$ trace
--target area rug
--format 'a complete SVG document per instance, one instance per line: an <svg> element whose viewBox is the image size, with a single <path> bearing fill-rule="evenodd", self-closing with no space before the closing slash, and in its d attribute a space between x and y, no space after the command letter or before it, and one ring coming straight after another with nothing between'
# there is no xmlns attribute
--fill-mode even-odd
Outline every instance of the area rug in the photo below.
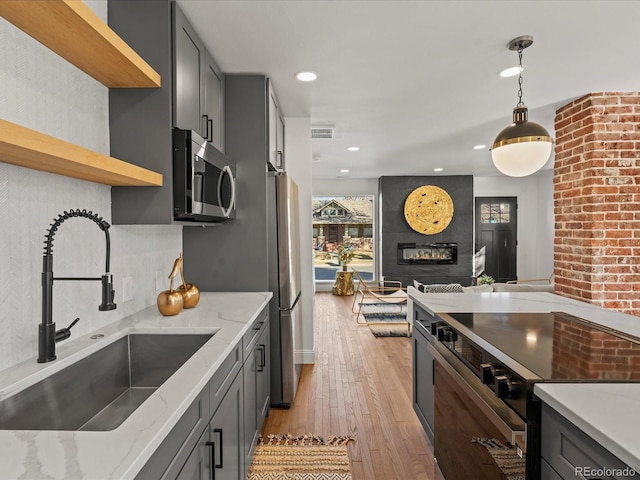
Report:
<svg viewBox="0 0 640 480"><path fill-rule="evenodd" d="M491 455L498 466L509 480L525 480L525 459L520 457L517 453L515 448L503 444L496 439L478 438L473 438L471 443L477 443L484 446Z"/></svg>
<svg viewBox="0 0 640 480"><path fill-rule="evenodd" d="M352 480L347 449L347 443L354 438L346 436L338 437L333 436L325 437L310 435L297 436L287 435L269 435L266 439L260 438L258 445L255 450L246 480Z"/></svg>
<svg viewBox="0 0 640 480"><path fill-rule="evenodd" d="M410 331L406 316L406 304L372 303L363 303L361 312L373 335L377 337L406 337L410 336Z"/></svg>

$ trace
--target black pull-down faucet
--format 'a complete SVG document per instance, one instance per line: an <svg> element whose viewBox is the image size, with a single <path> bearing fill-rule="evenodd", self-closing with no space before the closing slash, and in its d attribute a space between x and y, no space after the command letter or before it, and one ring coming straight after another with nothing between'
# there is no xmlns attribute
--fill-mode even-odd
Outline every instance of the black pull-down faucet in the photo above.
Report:
<svg viewBox="0 0 640 480"><path fill-rule="evenodd" d="M117 306L114 302L113 278L109 272L110 258L110 239L108 231L110 224L97 215L90 211L76 209L59 215L50 226L46 235L43 263L42 284L42 322L39 326L38 363L50 362L56 359L55 350L55 343L70 337L70 329L80 319L76 318L68 327L56 331L52 316L53 284L54 280L97 281L102 281L102 302L97 309L101 311L115 310ZM98 278L70 277L53 277L53 240L58 227L66 220L73 217L82 217L94 221L105 234L106 250L105 274Z"/></svg>

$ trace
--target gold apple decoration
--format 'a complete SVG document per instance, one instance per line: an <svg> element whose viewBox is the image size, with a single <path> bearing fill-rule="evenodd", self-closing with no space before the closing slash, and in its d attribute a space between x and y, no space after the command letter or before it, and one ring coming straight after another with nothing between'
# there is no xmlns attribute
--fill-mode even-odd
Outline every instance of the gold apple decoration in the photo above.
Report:
<svg viewBox="0 0 640 480"><path fill-rule="evenodd" d="M162 291L158 296L157 303L158 308L161 314L165 316L172 316L177 314L182 310L184 302L182 293L178 290L173 290L173 280L180 270L181 266L181 256L174 263L171 273L168 278L170 279L169 290Z"/></svg>
<svg viewBox="0 0 640 480"><path fill-rule="evenodd" d="M190 283L186 283L183 270L183 260L182 253L180 253L180 273L182 281L182 285L179 286L178 289L182 295L183 299L183 304L184 308L192 308L196 306L199 302L200 294L198 287L194 284Z"/></svg>

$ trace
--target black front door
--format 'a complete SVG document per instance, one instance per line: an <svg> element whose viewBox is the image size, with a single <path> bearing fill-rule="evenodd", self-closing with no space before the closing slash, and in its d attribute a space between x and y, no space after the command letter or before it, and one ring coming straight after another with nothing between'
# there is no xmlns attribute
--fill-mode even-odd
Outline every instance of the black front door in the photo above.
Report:
<svg viewBox="0 0 640 480"><path fill-rule="evenodd" d="M475 216L476 220L475 243L476 252L485 245L486 249L485 266L485 274L492 276L496 282L504 282L517 279L516 266L517 240L517 197L476 197L475 202Z"/></svg>

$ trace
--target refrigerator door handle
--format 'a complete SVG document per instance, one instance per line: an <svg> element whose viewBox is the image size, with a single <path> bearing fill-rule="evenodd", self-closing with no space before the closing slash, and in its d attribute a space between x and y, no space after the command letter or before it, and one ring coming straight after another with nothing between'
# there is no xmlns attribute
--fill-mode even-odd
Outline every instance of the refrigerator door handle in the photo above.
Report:
<svg viewBox="0 0 640 480"><path fill-rule="evenodd" d="M294 302L290 307L286 308L279 307L278 310L281 312L289 312L293 311L301 297L301 293L298 293L298 294L295 301Z"/></svg>

